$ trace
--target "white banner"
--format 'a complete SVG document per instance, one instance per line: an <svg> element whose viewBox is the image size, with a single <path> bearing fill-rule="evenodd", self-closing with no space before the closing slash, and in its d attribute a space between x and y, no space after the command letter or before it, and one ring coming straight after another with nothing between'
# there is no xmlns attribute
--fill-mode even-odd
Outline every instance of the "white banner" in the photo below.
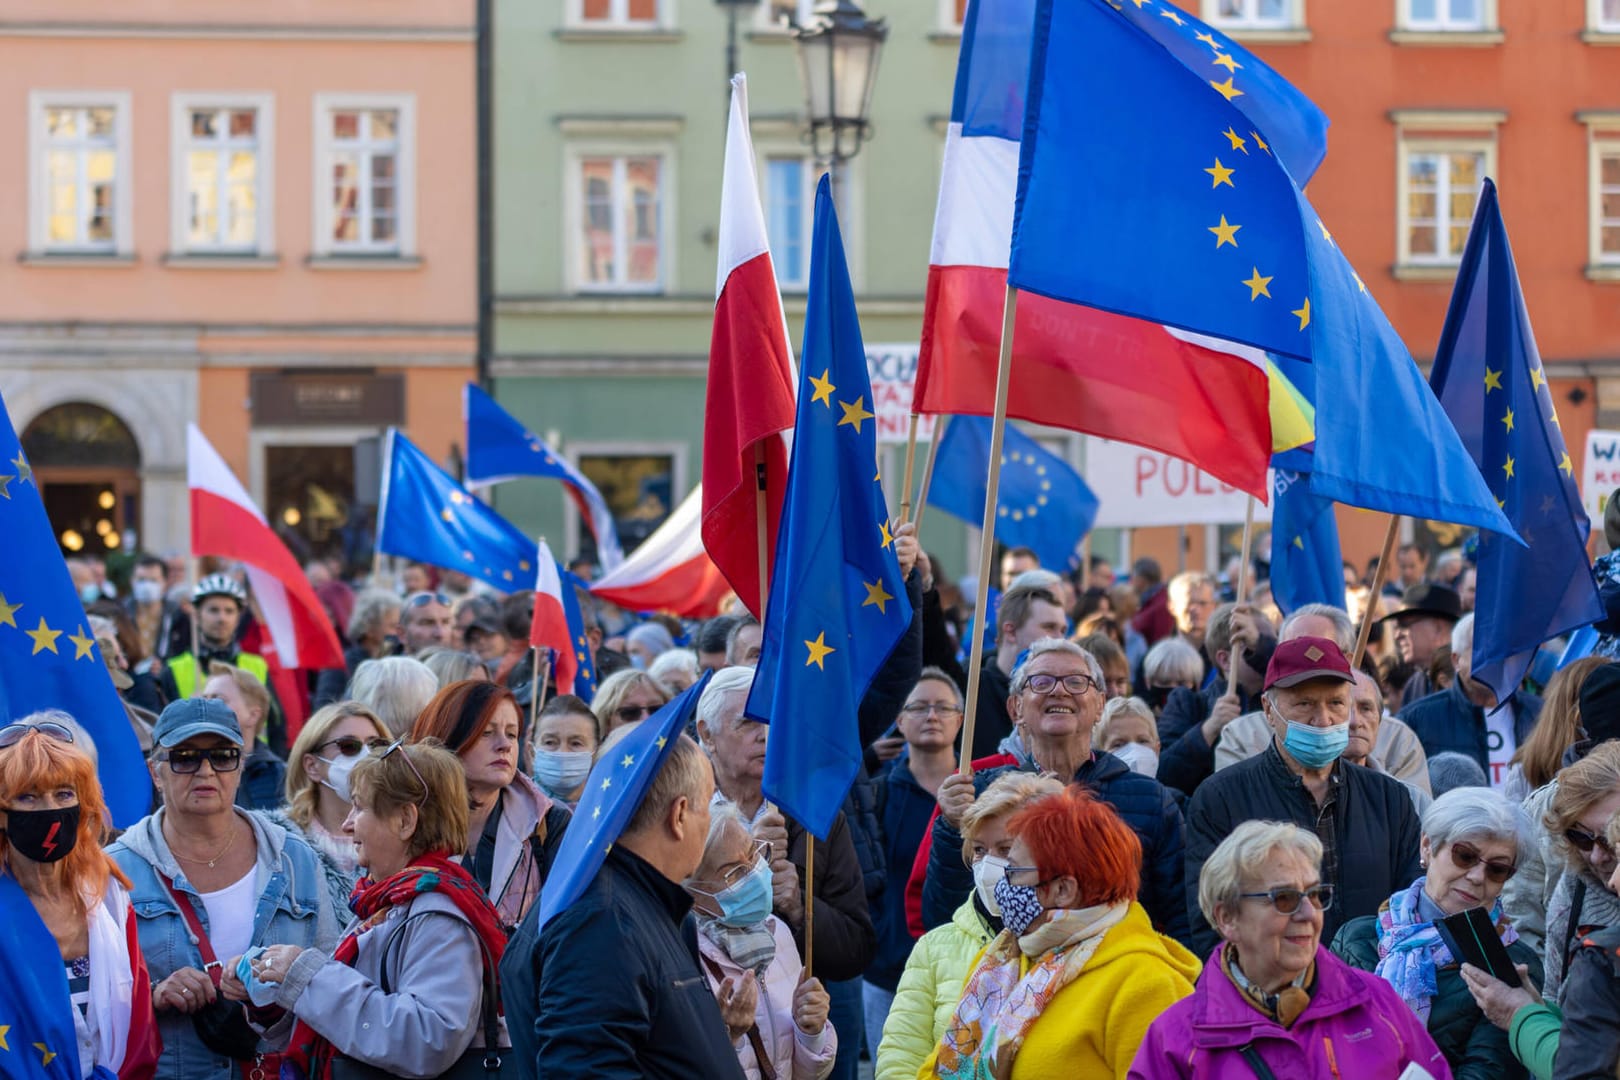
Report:
<svg viewBox="0 0 1620 1080"><path fill-rule="evenodd" d="M1620 431L1594 430L1588 432L1582 469L1581 490L1583 503L1595 527L1600 530L1607 498L1620 484Z"/></svg>
<svg viewBox="0 0 1620 1080"><path fill-rule="evenodd" d="M868 344L865 348L874 401L869 407L876 417L878 443L903 443L907 440L915 380L920 350L918 343ZM919 423L918 442L931 441L934 421L933 416L922 416Z"/></svg>
<svg viewBox="0 0 1620 1080"><path fill-rule="evenodd" d="M1100 507L1095 527L1137 527L1243 523L1248 495L1182 460L1160 452L1095 437L1087 437L1084 477L1099 499ZM1256 502L1255 520L1270 521L1270 506Z"/></svg>

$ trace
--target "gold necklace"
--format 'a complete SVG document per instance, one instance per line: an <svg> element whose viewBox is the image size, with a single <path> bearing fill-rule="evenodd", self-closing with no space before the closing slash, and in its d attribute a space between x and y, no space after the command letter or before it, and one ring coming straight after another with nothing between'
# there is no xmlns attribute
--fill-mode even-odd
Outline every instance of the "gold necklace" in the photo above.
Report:
<svg viewBox="0 0 1620 1080"><path fill-rule="evenodd" d="M192 857L181 854L171 840L170 849L177 859L195 864L204 863L211 869L215 868L216 864L232 847L237 832L234 821L233 826L225 844L212 857L204 858Z"/></svg>

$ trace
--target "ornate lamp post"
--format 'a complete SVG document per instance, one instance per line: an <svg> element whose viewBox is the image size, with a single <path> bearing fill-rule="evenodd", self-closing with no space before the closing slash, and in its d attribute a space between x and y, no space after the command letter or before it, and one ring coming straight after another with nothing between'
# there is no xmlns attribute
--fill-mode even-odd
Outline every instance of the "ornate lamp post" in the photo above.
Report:
<svg viewBox="0 0 1620 1080"><path fill-rule="evenodd" d="M815 155L832 170L836 187L838 166L855 156L870 133L869 109L881 51L889 30L884 19L869 19L855 0L818 0L808 23L794 30L810 128L807 138Z"/></svg>

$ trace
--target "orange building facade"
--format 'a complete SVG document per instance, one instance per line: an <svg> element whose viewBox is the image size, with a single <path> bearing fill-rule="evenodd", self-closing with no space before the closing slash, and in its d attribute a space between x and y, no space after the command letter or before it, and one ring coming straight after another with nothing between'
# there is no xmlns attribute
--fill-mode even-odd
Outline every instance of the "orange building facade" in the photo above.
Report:
<svg viewBox="0 0 1620 1080"><path fill-rule="evenodd" d="M135 7L110 0L9 0L0 23L0 266L0 393L25 444L63 547L102 553L129 545L167 554L187 550L185 426L196 421L272 519L314 551L329 550L347 526L363 522L377 486L367 440L396 424L437 458L460 440L460 386L472 373L476 342L475 60L473 0L281 0L268 6L184 0Z"/></svg>

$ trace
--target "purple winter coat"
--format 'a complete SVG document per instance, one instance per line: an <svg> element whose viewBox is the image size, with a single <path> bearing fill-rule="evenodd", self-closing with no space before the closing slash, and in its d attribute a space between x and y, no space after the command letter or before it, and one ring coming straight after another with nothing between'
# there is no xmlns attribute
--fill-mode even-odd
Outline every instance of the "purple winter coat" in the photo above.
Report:
<svg viewBox="0 0 1620 1080"><path fill-rule="evenodd" d="M1161 1080L1196 1077L1200 1080L1255 1080L1256 1074L1240 1051L1251 1043L1279 1080L1394 1080L1410 1063L1417 1063L1439 1080L1450 1080L1452 1070L1418 1018L1383 978L1350 967L1319 945L1316 957L1316 985L1310 1004L1289 1030L1258 1013L1243 997L1220 966L1221 945L1204 966L1193 995L1176 1003L1152 1023L1127 1076L1132 1080Z"/></svg>

